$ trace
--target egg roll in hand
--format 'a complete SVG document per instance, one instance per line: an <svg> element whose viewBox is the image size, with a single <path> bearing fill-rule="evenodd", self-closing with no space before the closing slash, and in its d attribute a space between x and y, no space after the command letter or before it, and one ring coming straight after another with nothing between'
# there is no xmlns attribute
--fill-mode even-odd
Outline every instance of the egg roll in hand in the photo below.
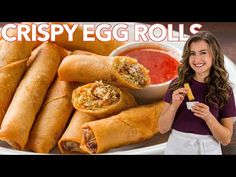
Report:
<svg viewBox="0 0 236 177"><path fill-rule="evenodd" d="M73 91L72 96L72 103L75 109L76 109L82 112L88 113L94 116L101 118L107 117L116 114L125 109L137 106L137 104L133 96L125 90L109 84L106 84L101 81L100 82L96 81L96 82L84 85L79 87Z"/></svg>
<svg viewBox="0 0 236 177"><path fill-rule="evenodd" d="M184 83L184 88L187 89L187 96L190 102L191 101L195 99L194 97L191 89L189 83Z"/></svg>
<svg viewBox="0 0 236 177"><path fill-rule="evenodd" d="M128 109L116 115L107 118L94 121L86 123L82 126L82 134L81 149L91 154L94 153L98 153L105 152L113 148L136 143L139 143L150 138L154 135L159 132L158 125L158 120L164 104L163 100L162 102L157 102L152 104L144 105L133 108Z"/></svg>
<svg viewBox="0 0 236 177"><path fill-rule="evenodd" d="M58 70L59 79L66 81L76 81L82 83L89 83L94 82L97 80L102 80L106 83L112 84L117 86L136 89L141 89L147 87L150 83L150 78L148 72L149 72L143 65L139 64L136 59L123 56L118 56L112 57L97 55L70 55L65 58L61 64Z"/></svg>

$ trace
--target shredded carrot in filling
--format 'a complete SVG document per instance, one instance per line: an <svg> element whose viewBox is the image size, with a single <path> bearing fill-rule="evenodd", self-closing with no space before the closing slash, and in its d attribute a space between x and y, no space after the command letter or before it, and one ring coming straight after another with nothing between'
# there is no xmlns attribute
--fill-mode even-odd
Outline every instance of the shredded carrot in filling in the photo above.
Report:
<svg viewBox="0 0 236 177"><path fill-rule="evenodd" d="M116 87L112 86L114 85L104 84L101 80L100 82L96 81L92 87L83 89L84 90L79 90L77 93L77 98L74 100L76 105L77 105L82 108L91 110L95 110L101 108L105 106L111 105L119 101L120 95Z"/></svg>

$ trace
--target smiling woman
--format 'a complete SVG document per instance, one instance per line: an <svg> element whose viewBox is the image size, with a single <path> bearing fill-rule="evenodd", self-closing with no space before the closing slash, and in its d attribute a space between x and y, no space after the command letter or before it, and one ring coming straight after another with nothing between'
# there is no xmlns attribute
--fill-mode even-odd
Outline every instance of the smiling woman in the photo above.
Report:
<svg viewBox="0 0 236 177"><path fill-rule="evenodd" d="M202 40L198 40L200 41L195 41L190 44L190 48L191 48L189 56L189 63L191 67L195 72L197 78L199 75L199 80L206 78L209 74L213 63L213 55L215 51L211 50L208 43ZM203 82L205 81L203 80L202 80ZM218 62L217 60L216 62Z"/></svg>
<svg viewBox="0 0 236 177"><path fill-rule="evenodd" d="M220 144L225 145L229 144L231 139L233 128L233 119L236 115L236 110L233 91L229 81L228 73L224 64L224 55L216 38L210 31L201 31L191 36L186 42L183 51L183 58L179 69L179 75L177 79L172 82L164 98L166 102L163 112L160 118L160 131L164 133L172 129L165 152L167 154L222 154ZM188 110L186 106L186 100L187 89L183 88L183 83L189 82L194 95L195 95L195 100L200 102L194 105L191 110ZM213 147L207 145L208 142L212 142ZM195 140L204 141L199 143L194 143Z"/></svg>

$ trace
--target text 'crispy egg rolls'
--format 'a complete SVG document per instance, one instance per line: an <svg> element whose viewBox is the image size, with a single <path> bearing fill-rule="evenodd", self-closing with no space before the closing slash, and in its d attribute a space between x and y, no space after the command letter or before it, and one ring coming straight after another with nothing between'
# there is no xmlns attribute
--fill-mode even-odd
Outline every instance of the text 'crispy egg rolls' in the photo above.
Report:
<svg viewBox="0 0 236 177"><path fill-rule="evenodd" d="M76 109L83 112L91 114L99 118L102 118L110 116L116 114L125 109L137 106L137 104L134 98L131 94L124 90L112 85L108 84L106 84L101 81L100 82L96 81L95 83L92 83L81 86L74 90L72 94L72 103L75 109Z"/></svg>
<svg viewBox="0 0 236 177"><path fill-rule="evenodd" d="M35 117L39 110L42 104L47 91L57 72L58 67L60 62L60 56L58 52L57 47L53 44L49 43L45 43L41 49L34 62L30 66L19 85L16 91L9 107L3 120L0 131L0 140L5 141L13 147L13 148L22 150L24 147L28 139L29 132L34 121Z"/></svg>
<svg viewBox="0 0 236 177"><path fill-rule="evenodd" d="M62 134L65 127L68 121L73 110L73 107L71 101L71 95L73 90L77 85L76 83L60 81L56 79L48 91L39 114L38 114L32 127L30 133L26 148L35 152L42 153L48 153L56 144Z"/></svg>
<svg viewBox="0 0 236 177"><path fill-rule="evenodd" d="M94 82L97 80L102 80L107 83L122 87L137 89L146 88L150 83L150 78L148 73L149 71L142 65L138 63L136 59L120 56L112 57L97 55L70 55L65 58L58 69L58 73L60 80L69 81L75 81L83 83L89 83Z"/></svg>
<svg viewBox="0 0 236 177"><path fill-rule="evenodd" d="M158 125L158 120L164 104L161 100L161 102L157 102L152 104L140 106L126 110L116 115L107 118L86 123L82 127L82 131L83 135L81 143L81 149L89 153L101 153L113 148L122 146L141 142L150 138L154 135L159 132Z"/></svg>
<svg viewBox="0 0 236 177"><path fill-rule="evenodd" d="M83 153L85 152L80 149L80 145L82 137L82 126L84 123L96 120L96 117L95 117L90 114L85 113L78 111L76 111L73 116L68 126L62 136L58 142L58 146L61 153Z"/></svg>
<svg viewBox="0 0 236 177"><path fill-rule="evenodd" d="M31 54L31 51L39 44L36 42L29 42L22 40L24 41L18 42L16 41L12 42L8 42L4 40L1 40L0 43L0 126L3 119L9 105L16 89L26 69L26 64Z"/></svg>
<svg viewBox="0 0 236 177"><path fill-rule="evenodd" d="M104 55L109 55L112 51L125 43L112 39L108 41L102 41L97 38L95 34L91 35L90 33L89 37L94 37L95 39L95 41L85 41L83 38L83 24L79 24L78 28L76 28L73 34L73 40L71 41L68 40L68 34L65 29L64 32L61 34L56 36L56 38L55 43L67 49L72 51L75 50L84 50L92 52L97 54ZM64 24L68 25L70 29L72 29L73 23L62 23L64 22L60 23L60 24ZM52 22L52 24L59 24L58 22Z"/></svg>

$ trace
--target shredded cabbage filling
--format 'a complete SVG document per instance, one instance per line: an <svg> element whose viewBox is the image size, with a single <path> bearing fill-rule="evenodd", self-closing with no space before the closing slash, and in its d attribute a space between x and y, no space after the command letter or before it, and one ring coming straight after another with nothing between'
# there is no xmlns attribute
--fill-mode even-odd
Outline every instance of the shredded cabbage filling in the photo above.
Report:
<svg viewBox="0 0 236 177"><path fill-rule="evenodd" d="M90 110L96 110L101 108L105 106L111 105L119 101L120 95L116 87L113 86L108 84L104 84L101 80L100 82L96 81L92 87L88 88L80 89L77 93L78 95L76 99L75 97L75 103L81 107L82 108Z"/></svg>

